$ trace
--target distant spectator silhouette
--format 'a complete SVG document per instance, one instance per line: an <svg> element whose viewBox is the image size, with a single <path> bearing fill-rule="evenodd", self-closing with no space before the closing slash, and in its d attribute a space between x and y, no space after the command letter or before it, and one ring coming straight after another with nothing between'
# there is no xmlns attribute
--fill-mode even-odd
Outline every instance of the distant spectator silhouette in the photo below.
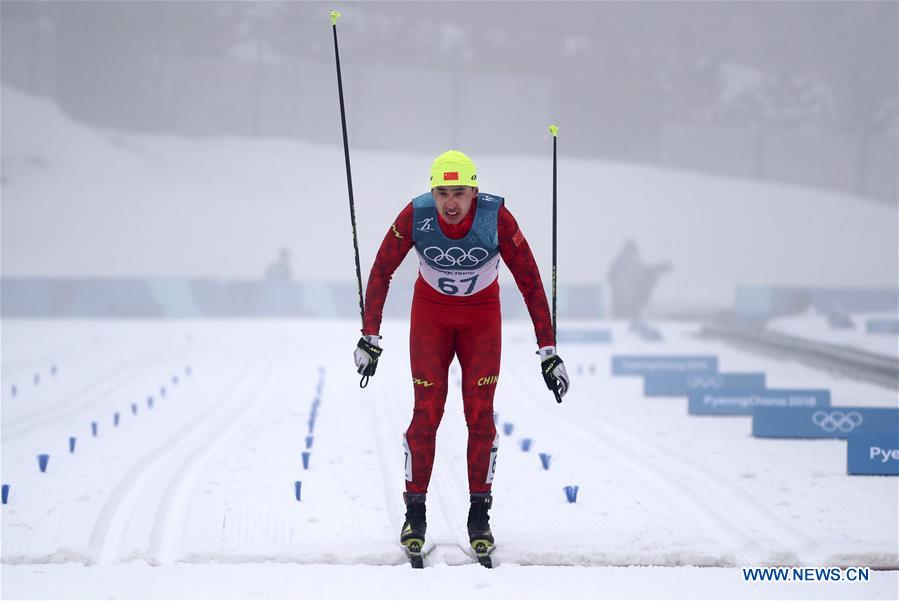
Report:
<svg viewBox="0 0 899 601"><path fill-rule="evenodd" d="M292 279L292 272L290 264L290 251L286 248L282 247L279 252L278 257L266 267L264 275L264 280L284 281Z"/></svg>
<svg viewBox="0 0 899 601"><path fill-rule="evenodd" d="M670 270L672 265L668 262L663 262L652 265L646 264L641 257L637 245L633 240L628 239L611 264L607 277L610 286L612 297L612 318L635 320L643 318L643 312L660 275Z"/></svg>

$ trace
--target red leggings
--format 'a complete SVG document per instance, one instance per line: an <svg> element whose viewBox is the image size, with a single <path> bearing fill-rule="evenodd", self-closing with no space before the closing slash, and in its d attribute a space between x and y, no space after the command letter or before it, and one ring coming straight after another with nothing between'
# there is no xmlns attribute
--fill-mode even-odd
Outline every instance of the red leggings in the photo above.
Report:
<svg viewBox="0 0 899 601"><path fill-rule="evenodd" d="M416 293L412 304L410 334L410 352L415 402L412 420L405 434L406 458L406 491L412 493L426 493L434 463L436 433L444 411L448 385L448 369L454 355L458 357L462 372L463 405L468 432L467 462L470 493L490 493L495 463L497 438L493 415L493 399L500 368L501 340L501 316L498 293L474 302L458 303L461 299L449 298L444 302L436 302L431 295Z"/></svg>

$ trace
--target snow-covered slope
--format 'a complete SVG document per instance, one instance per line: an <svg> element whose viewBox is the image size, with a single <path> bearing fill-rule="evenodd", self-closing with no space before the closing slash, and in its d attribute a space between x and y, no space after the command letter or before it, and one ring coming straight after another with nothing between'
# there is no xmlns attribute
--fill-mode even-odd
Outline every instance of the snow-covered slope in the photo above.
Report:
<svg viewBox="0 0 899 601"><path fill-rule="evenodd" d="M294 277L353 280L354 274L343 155L336 113L334 146L317 146L278 139L186 139L91 129L68 118L53 104L3 85L2 139L3 173L2 267L4 275L206 275L228 277L258 277L282 245L292 250ZM897 286L897 208L840 194L624 164L567 158L563 133L577 123L561 124L559 176L559 278L562 283L599 283L625 239L635 239L647 261L671 260L675 270L662 278L655 302L659 309L718 309L731 306L737 284ZM382 237L405 202L425 189L432 155L351 150L362 270L366 274ZM551 254L551 145L548 139L546 159L475 154L484 191L505 195L547 276ZM352 114L348 131L353 144Z"/></svg>
<svg viewBox="0 0 899 601"><path fill-rule="evenodd" d="M869 583L763 585L743 582L739 567L771 565L896 567L899 482L895 478L846 476L846 442L762 440L749 437L750 418L689 418L684 398L644 398L640 379L609 377L610 353L719 353L722 371L765 371L769 387L831 388L835 405L896 406L894 391L834 378L792 363L762 359L691 337L692 325L661 324L667 341L655 345L632 338L624 324L612 324L616 343L600 346L568 344L562 352L574 381L571 393L558 406L542 384L532 350L533 333L526 324L506 324L504 359L495 405L499 432L512 423L512 434L501 434L492 523L500 567L487 574L462 551L467 503L464 424L455 363L429 496L429 538L438 544L424 574L410 574L396 540L402 518L403 458L401 435L412 415L405 321L385 322L385 355L367 390L360 389L344 341L355 339L356 322L47 322L6 320L3 325L2 480L11 485L9 502L2 510L4 596L169 597L632 597L895 597L896 574L877 573ZM562 490L566 485L579 485L578 503L568 503ZM36 456L50 454L47 473L39 473ZM645 566L624 576L611 566ZM550 469L543 470L538 453L552 454ZM309 470L303 470L302 452L310 451ZM75 453L68 453L68 437L77 437ZM530 451L522 451L523 438L533 439ZM297 480L301 481L301 502L294 497Z"/></svg>

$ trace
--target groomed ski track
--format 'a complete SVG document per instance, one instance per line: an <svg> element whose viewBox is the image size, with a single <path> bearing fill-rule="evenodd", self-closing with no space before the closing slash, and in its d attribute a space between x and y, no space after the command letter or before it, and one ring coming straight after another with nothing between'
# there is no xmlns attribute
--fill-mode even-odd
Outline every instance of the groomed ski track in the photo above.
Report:
<svg viewBox="0 0 899 601"><path fill-rule="evenodd" d="M64 345L56 387L31 408L26 387L14 398L4 386L3 473L14 489L3 514L3 565L60 564L106 565L142 560L151 566L262 563L403 566L407 561L397 541L403 518L403 432L411 419L412 399L405 324L386 322L385 356L368 388L360 391L346 342L354 340L355 323L286 322L263 324L102 325L104 335L131 354L86 356L82 345ZM886 527L856 516L851 538L828 515L834 502L810 500L807 510L826 519L797 517L796 492L782 491L783 499L766 493L788 486L776 473L779 467L819 474L794 485L814 487L816 480L836 479L848 502L863 504L881 495L870 514L882 521L888 518L890 489L871 480L841 479L842 465L827 466L841 455L837 441L774 444L748 439L745 420L688 418L684 399L645 399L637 379L611 379L608 366L612 347L561 346L573 383L572 393L558 406L540 379L528 324L507 326L496 407L500 445L491 524L497 540L496 566L608 566L897 565ZM468 505L465 427L460 398L458 366L454 362L429 496L428 541L436 546L425 560L426 567L477 565L469 549L465 527ZM749 370L761 360L698 341L693 349L721 351L725 368ZM309 411L320 384L321 402L314 431L309 431ZM52 454L47 474L39 474L34 457L42 451ZM313 436L309 470L300 464L306 435ZM580 485L578 503L566 503L562 486ZM663 353L667 348L632 342L629 349ZM71 456L65 449L66 437L78 431L78 446ZM552 453L551 469L541 469L539 452ZM100 421L100 436L92 439L87 428L92 420ZM302 481L302 502L293 498L294 480ZM519 448L524 437L534 440L528 453ZM85 373L65 379L72 364ZM800 368L790 369L791 378L806 378ZM761 448L767 453L753 463L752 451ZM149 393L157 398L152 410L144 402ZM112 426L112 412L120 412L120 426ZM515 424L512 435L503 434L504 423ZM677 343L681 326L667 331ZM780 467L762 459L779 456Z"/></svg>

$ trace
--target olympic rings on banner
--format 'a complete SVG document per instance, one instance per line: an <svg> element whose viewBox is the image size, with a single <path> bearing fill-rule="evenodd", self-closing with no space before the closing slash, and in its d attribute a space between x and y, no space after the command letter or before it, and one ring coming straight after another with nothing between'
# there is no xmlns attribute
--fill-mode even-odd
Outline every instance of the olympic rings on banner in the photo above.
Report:
<svg viewBox="0 0 899 601"><path fill-rule="evenodd" d="M812 422L826 432L832 432L839 430L842 432L850 432L860 425L863 420L862 415L856 411L842 412L844 411L816 411L812 416Z"/></svg>
<svg viewBox="0 0 899 601"><path fill-rule="evenodd" d="M707 376L703 375L693 376L688 377L686 383L688 388L710 389L715 388L713 389L721 388L722 382L720 377L713 375Z"/></svg>

